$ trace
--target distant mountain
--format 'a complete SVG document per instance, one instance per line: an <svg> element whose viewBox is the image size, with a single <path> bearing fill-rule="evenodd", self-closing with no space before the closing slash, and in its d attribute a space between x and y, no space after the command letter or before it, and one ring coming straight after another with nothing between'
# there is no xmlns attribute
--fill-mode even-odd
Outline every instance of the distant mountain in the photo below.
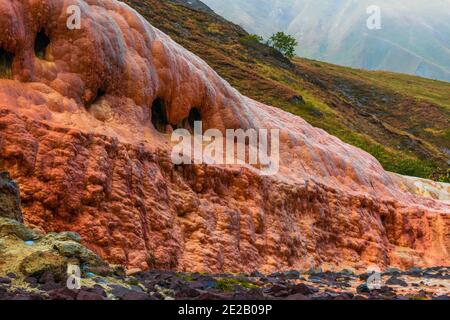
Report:
<svg viewBox="0 0 450 320"><path fill-rule="evenodd" d="M192 8L198 10L210 13L214 12L213 11L213 10L200 0L169 0L174 3L175 3Z"/></svg>
<svg viewBox="0 0 450 320"><path fill-rule="evenodd" d="M219 14L243 27L249 32L259 34L267 38L276 31L284 31L293 35L298 39L299 45L297 52L300 56L343 65L374 70L385 70L413 74L429 78L450 81L450 0L408 0L379 0L375 2L381 8L381 30L368 30L366 23L369 16L366 10L369 6L375 4L373 0L229 0L204 0L204 2Z"/></svg>

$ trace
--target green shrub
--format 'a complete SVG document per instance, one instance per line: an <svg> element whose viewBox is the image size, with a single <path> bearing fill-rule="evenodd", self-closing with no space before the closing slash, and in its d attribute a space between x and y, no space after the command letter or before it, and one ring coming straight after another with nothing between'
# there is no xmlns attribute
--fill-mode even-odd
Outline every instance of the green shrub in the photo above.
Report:
<svg viewBox="0 0 450 320"><path fill-rule="evenodd" d="M244 288L250 289L255 288L260 288L257 285L247 281L233 278L218 278L220 279L216 279L216 283L214 286L215 288L220 290L223 291L233 291L235 286L239 285L243 287Z"/></svg>
<svg viewBox="0 0 450 320"><path fill-rule="evenodd" d="M298 44L298 43L295 38L290 35L286 34L283 32L278 32L276 33L270 37L269 41L269 45L281 52L284 55L289 58L293 58L295 55L295 48Z"/></svg>
<svg viewBox="0 0 450 320"><path fill-rule="evenodd" d="M250 45L254 44L261 43L263 42L263 38L261 36L254 34L250 34L244 37L240 38L240 43L244 45Z"/></svg>

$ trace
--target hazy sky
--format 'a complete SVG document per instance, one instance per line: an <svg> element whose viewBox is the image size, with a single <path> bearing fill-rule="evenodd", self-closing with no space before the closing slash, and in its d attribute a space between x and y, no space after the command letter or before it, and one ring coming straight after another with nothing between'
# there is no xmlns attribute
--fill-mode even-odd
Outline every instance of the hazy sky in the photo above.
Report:
<svg viewBox="0 0 450 320"><path fill-rule="evenodd" d="M415 74L428 77L450 81L450 0L205 0L203 1L219 14L243 27L249 32L261 35L265 38L278 31L283 31L295 36L299 43L297 53L302 56L344 65L374 69L382 69ZM367 26L367 7L377 5L381 11L381 30L369 30Z"/></svg>

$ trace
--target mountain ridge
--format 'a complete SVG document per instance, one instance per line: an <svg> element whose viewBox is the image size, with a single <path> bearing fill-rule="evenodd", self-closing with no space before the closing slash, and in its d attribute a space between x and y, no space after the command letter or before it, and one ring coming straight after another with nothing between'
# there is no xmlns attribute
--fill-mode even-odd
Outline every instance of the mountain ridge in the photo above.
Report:
<svg viewBox="0 0 450 320"><path fill-rule="evenodd" d="M409 1L406 6L400 1L381 1L377 3L381 11L381 30L369 30L366 26L366 20L369 16L365 10L374 3L367 0L360 1L344 0L324 1L318 5L312 0L271 1L237 0L225 2L218 0L204 0L210 7L224 17L242 26L250 32L263 35L266 39L275 32L282 31L292 34L299 41L298 54L303 57L325 61L336 64L373 70L385 70L411 74L450 82L450 25L449 2L445 0L425 4L422 0Z"/></svg>
<svg viewBox="0 0 450 320"><path fill-rule="evenodd" d="M449 140L450 132L448 124L450 105L450 85L447 83L387 72L367 72L346 68L311 60L299 59L291 62L269 47L248 40L248 33L238 26L214 14L202 13L195 10L190 12L191 16L183 23L175 24L171 21L184 20L187 13L168 3L159 5L157 1L144 1L147 8L138 11L181 44L204 59L224 78L243 93L257 100L276 106L305 118L309 123L321 128L345 141L367 151L376 157L386 169L397 173L445 181L450 181L447 162L450 161L450 155L444 150L450 150ZM141 4L137 1L125 1L139 10ZM391 107L394 105L401 107L397 111ZM302 95L303 102L295 98Z"/></svg>

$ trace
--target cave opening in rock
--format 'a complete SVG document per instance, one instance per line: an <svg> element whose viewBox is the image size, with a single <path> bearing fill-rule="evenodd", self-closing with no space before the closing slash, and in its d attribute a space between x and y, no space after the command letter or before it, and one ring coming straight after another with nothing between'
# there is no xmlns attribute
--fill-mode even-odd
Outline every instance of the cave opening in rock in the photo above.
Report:
<svg viewBox="0 0 450 320"><path fill-rule="evenodd" d="M104 90L100 89L98 89L97 93L91 104L94 104L100 101L106 94L106 92Z"/></svg>
<svg viewBox="0 0 450 320"><path fill-rule="evenodd" d="M164 101L162 99L158 98L153 102L152 107L152 111L151 120L156 130L162 133L166 133L166 129L168 124L169 124L167 116L167 113Z"/></svg>
<svg viewBox="0 0 450 320"><path fill-rule="evenodd" d="M87 101L85 106L88 110L89 109L94 105L100 102L100 101L106 94L104 90L100 89L98 89L96 95L88 101Z"/></svg>
<svg viewBox="0 0 450 320"><path fill-rule="evenodd" d="M382 225L385 226L386 226L386 221L387 217L385 215L381 215L380 217Z"/></svg>
<svg viewBox="0 0 450 320"><path fill-rule="evenodd" d="M188 124L189 126L192 131L194 130L194 125L196 121L201 121L202 119L200 111L196 108L192 108L190 111L188 118Z"/></svg>
<svg viewBox="0 0 450 320"><path fill-rule="evenodd" d="M35 40L35 45L34 49L35 51L35 55L40 59L45 59L46 50L50 43L50 40L45 31L43 29L37 33Z"/></svg>
<svg viewBox="0 0 450 320"><path fill-rule="evenodd" d="M14 58L14 55L0 47L0 78L7 79L11 79L12 77L12 66Z"/></svg>

